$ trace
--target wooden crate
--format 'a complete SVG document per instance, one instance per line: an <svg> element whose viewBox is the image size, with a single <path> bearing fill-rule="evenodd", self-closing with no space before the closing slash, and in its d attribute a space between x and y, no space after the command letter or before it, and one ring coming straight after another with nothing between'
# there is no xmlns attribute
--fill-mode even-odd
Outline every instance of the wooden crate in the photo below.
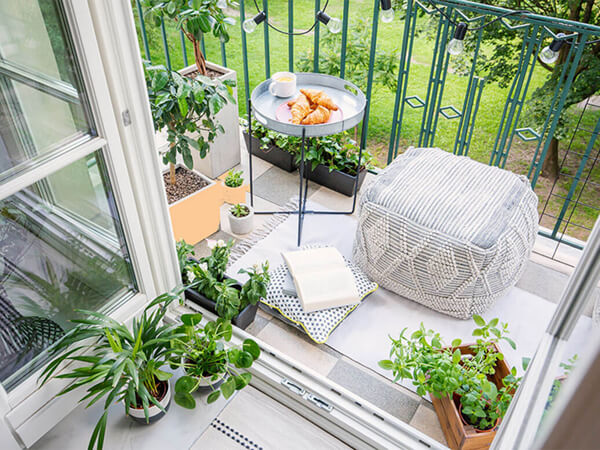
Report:
<svg viewBox="0 0 600 450"><path fill-rule="evenodd" d="M458 409L459 405L459 396L439 398L432 396L432 401L446 439L449 447L454 450L477 450L489 448L497 432L493 430L486 432L477 432L473 426L465 425L461 419ZM494 382L498 388L502 387L502 379L511 372L505 360L497 362L495 374L489 380ZM474 354L469 345L466 345L458 347L462 354ZM497 351L501 351L496 347Z"/></svg>

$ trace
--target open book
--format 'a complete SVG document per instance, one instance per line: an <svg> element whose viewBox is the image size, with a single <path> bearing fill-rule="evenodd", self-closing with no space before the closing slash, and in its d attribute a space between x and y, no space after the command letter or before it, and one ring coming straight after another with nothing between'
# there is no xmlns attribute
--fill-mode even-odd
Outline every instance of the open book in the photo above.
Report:
<svg viewBox="0 0 600 450"><path fill-rule="evenodd" d="M360 301L358 290L351 269L347 267L344 259L337 249L330 247L287 252L282 254L292 277L298 297L305 311L309 312L356 303Z"/></svg>

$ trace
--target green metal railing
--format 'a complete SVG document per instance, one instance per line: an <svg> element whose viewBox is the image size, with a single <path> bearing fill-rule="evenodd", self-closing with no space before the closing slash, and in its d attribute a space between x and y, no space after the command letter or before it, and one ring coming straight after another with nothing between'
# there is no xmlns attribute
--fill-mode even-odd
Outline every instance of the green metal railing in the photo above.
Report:
<svg viewBox="0 0 600 450"><path fill-rule="evenodd" d="M390 131L387 158L389 164L401 150L401 143L409 142L420 146L434 146L441 121L455 121L457 127L453 145L446 149L458 155L468 155L482 98L487 85L485 79L477 75L477 68L481 58L482 30L474 31L476 42L465 77L466 85L459 107L445 103L444 93L448 78L450 56L445 48L452 37L457 22L466 22L472 30L488 21L504 15L509 11L503 8L460 0L406 0L404 11L403 28L398 19L390 26L396 26L401 37L399 63ZM543 162L548 153L551 139L558 126L560 116L573 83L586 41L600 37L600 27L571 21L532 14L517 14L499 20L500 24L515 33L522 43L518 56L516 75L511 83L499 117L495 139L489 155L489 164L504 168L515 142L535 144L532 160L528 163L527 174L534 190L538 183ZM539 53L545 41L557 37L558 33L571 34L567 61L564 65L550 103L549 111L541 129L537 131L523 124L522 117ZM551 218L554 222L548 236L554 239L562 239L562 230L571 223L572 210L578 205L578 196L591 180L581 177L587 164L595 163L594 148L600 127L600 120L590 135L586 151L581 156L579 171L572 179L559 214ZM419 24L426 20L433 21L437 31L432 42L433 50L428 78L419 82L427 85L425 97L420 97L410 79L414 46ZM239 27L245 100L250 96L251 90L247 36L242 27L243 20L256 14L255 1L239 0ZM378 46L380 0L373 0L369 62L365 85L365 94L369 100L373 93L375 60ZM342 22L339 76L347 77L347 54L350 17L350 0L338 0L338 6L342 7ZM296 66L294 56L294 0L287 0L287 13L287 68L292 72ZM264 76L268 78L271 73L271 29L263 21ZM318 73L322 30L318 21L312 32L313 70ZM140 2L136 0L141 44L146 58L151 60L150 48ZM402 127L409 114L420 114L420 127L418 133L407 134ZM165 62L170 68L171 62L165 26L163 22L160 27ZM220 43L221 63L227 67L227 44ZM183 63L188 64L185 37L180 34ZM257 1L269 20L269 0ZM323 7L320 0L314 1L314 14ZM367 125L371 117L371 100L365 115ZM361 137L361 144L366 146L368 133ZM206 55L205 41L201 41L201 48ZM586 205L598 210L600 199L596 205ZM281 22L283 14L278 12L277 19ZM253 54L252 65L259 61ZM280 8L286 3L282 0L277 3ZM305 10L302 15L313 13ZM240 101L241 109L246 104Z"/></svg>

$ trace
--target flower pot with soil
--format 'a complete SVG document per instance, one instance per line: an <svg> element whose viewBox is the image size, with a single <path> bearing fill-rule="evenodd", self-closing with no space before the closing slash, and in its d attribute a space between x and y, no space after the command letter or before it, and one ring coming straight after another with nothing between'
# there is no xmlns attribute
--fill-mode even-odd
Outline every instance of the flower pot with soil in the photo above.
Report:
<svg viewBox="0 0 600 450"><path fill-rule="evenodd" d="M480 316L473 316L474 321L480 327L473 330L473 336L477 337L476 343L469 345L461 345L461 339L453 339L451 346L443 346L441 335L432 330L426 330L423 326L409 336L404 328L398 339L392 339L392 349L389 355L394 359L380 361L379 365L386 370L391 370L396 379L411 379L419 395L430 394L433 404L449 447L453 449L484 449L489 447L494 438L497 427L506 411L519 384L516 368L510 369L498 346L501 339L515 348L514 342L506 336L508 332L506 324L499 324L498 319L493 319L486 323Z"/></svg>
<svg viewBox="0 0 600 450"><path fill-rule="evenodd" d="M146 413L142 402L138 399L136 406L129 404L129 410L128 415L135 421L142 424L149 424L157 421L164 417L170 406L172 398L171 388L168 380L166 381L160 381L157 385L158 394L156 399L160 406L160 407L154 404L150 404L147 408L148 419L146 419Z"/></svg>
<svg viewBox="0 0 600 450"><path fill-rule="evenodd" d="M210 84L188 79L161 66L151 66L146 64L145 69L148 92L155 129L166 132L168 147L161 151L163 163L169 166L169 172L165 176L165 184L170 205L170 214L176 239L184 239L195 244L218 229L221 201L220 188L210 181L191 171L194 165L192 151L204 159L209 149L209 145L223 128L215 122L214 116L226 103L229 95L226 87L216 83ZM182 160L189 172L178 166L178 160ZM189 137L195 132L198 137ZM208 132L206 139L202 132ZM198 191L198 195L193 194Z"/></svg>
<svg viewBox="0 0 600 450"><path fill-rule="evenodd" d="M181 316L182 325L177 328L180 336L171 343L178 353L183 355L182 362L186 375L178 379L175 385L175 401L181 406L192 410L197 405L192 393L199 391L210 391L206 402L211 403L215 401L222 395L226 400L237 390L243 389L251 381L251 375L243 369L248 369L260 355L260 347L251 339L246 339L241 346L227 346L232 336L232 326L229 321L219 318L215 321L210 321L202 325L202 314L185 314Z"/></svg>
<svg viewBox="0 0 600 450"><path fill-rule="evenodd" d="M178 165L175 169L176 184L170 184L170 171L164 174L165 187L174 236L176 240L184 240L194 245L219 230L220 218L220 208L222 201L219 186L214 182L196 171L190 170Z"/></svg>
<svg viewBox="0 0 600 450"><path fill-rule="evenodd" d="M242 235L250 233L253 229L253 225L254 212L252 208L245 204L239 203L232 206L229 210L228 217L231 230L233 234Z"/></svg>
<svg viewBox="0 0 600 450"><path fill-rule="evenodd" d="M164 416L170 406L171 392L168 380L174 375L166 370L172 362L171 358L180 359L177 349L172 347L172 343L178 336L177 325L164 325L164 318L170 303L179 301L180 290L161 295L149 303L140 316L133 318L131 325L125 325L117 322L108 315L95 312L85 312L89 319L73 320L77 325L53 349L54 360L47 365L40 378L43 384L55 377L67 377L73 381L57 395L71 392L74 386L82 386L82 401L89 400L88 407L92 404L103 405L103 411L90 439L89 448L102 448L109 409L117 401L121 399L124 406L125 414L140 422L152 423ZM86 348L85 356L66 350ZM67 367L58 375L57 370ZM89 392L95 393L91 398Z"/></svg>
<svg viewBox="0 0 600 450"><path fill-rule="evenodd" d="M186 299L195 303L227 320L231 320L234 325L244 329L252 323L256 315L259 300L265 297L267 285L270 280L268 272L268 262L246 269L241 269L240 273L245 275L248 279L243 285L224 274L229 258L229 254L233 241L228 242L218 241L210 244L212 248L211 255L197 260L193 258L193 249L184 242L178 242L177 248L183 282L188 286L185 292Z"/></svg>
<svg viewBox="0 0 600 450"><path fill-rule="evenodd" d="M243 174L241 170L230 170L225 177L222 177L223 198L225 203L234 204L246 202L246 193L248 189L248 185L244 185Z"/></svg>

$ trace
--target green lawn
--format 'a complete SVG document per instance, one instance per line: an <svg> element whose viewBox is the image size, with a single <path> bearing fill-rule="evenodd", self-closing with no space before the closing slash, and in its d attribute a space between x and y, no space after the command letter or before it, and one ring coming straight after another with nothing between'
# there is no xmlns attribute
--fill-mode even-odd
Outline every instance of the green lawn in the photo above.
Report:
<svg viewBox="0 0 600 450"><path fill-rule="evenodd" d="M509 91L489 82L485 87L477 116L469 153L472 158L487 163L495 141L500 118ZM380 166L386 165L392 117L394 107L395 93L384 87L375 85L371 101L371 112L369 121L368 148L377 158ZM426 95L434 43L423 37L415 39L407 95L417 95L424 99ZM265 68L264 23L253 33L247 36L250 87L254 87L266 78ZM230 28L231 41L227 44L227 66L238 72L238 96L241 114L246 112L239 17L236 17L236 25ZM288 37L271 30L269 34L271 73L288 69ZM401 149L418 144L423 110L406 108L402 126ZM518 173L527 173L533 155L534 145L515 139L506 167ZM403 20L397 17L390 25L379 22L378 48L391 51L400 49L403 26ZM450 72L447 76L442 106L454 105L458 110L462 110L467 78ZM435 145L448 150L453 150L459 119L449 120L440 116L436 133ZM314 2L310 0L294 0L294 23L297 31L308 28L314 21ZM184 66L179 34L173 23L166 23L172 68L178 69ZM160 30L147 23L147 32L152 61L164 64L165 60ZM270 22L281 28L287 29L288 2L283 0L270 0L269 5ZM372 0L352 0L350 7L350 21L372 17ZM300 55L310 50L314 42L313 33L294 38L294 56L296 63ZM573 218L590 228L598 213L591 208L577 207ZM221 63L220 45L216 39L209 36L206 40L206 56L208 60ZM540 213L553 184L542 178L536 190L540 198ZM542 68L537 68L533 75L528 95L544 82L546 74ZM599 189L588 187L581 197L598 206ZM559 180L553 192L565 195L572 181L566 177ZM342 13L342 1L332 1L327 10L330 15L340 17ZM585 148L589 136L574 138L573 149L582 152ZM574 156L567 159L566 172L575 172L579 163L579 157ZM588 237L586 229L568 229L569 234L582 238ZM599 114L586 114L585 121L592 129ZM561 198L552 197L548 210L560 209ZM252 2L246 2L247 18L257 13ZM189 64L194 63L191 45L186 41ZM600 169L596 168L590 177L595 180L600 179ZM139 34L139 23L134 1L133 7ZM571 115L576 116L581 112L572 107ZM552 220L544 219L545 226L552 226ZM321 33L328 33L325 27L321 27ZM238 11L231 11L231 16L237 16ZM566 141L561 147L568 147Z"/></svg>

